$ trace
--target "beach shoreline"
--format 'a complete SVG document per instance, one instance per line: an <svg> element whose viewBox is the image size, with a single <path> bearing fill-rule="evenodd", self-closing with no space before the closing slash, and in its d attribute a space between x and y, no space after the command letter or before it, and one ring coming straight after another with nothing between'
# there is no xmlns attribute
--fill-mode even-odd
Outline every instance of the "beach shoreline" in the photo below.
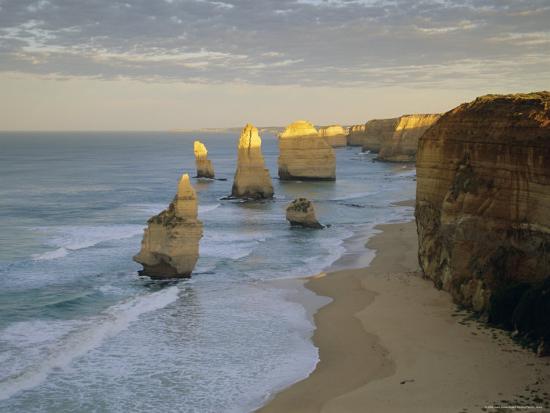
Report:
<svg viewBox="0 0 550 413"><path fill-rule="evenodd" d="M550 382L550 363L515 344L506 332L488 327L458 310L446 292L436 290L431 282L420 277L417 259L417 239L415 222L378 225L376 234L366 243L365 254L377 252L367 267L334 271L311 277L305 286L317 294L333 300L313 314L316 327L312 340L319 351L320 361L310 376L276 394L259 412L358 412L369 411L392 412L446 412L497 411L498 406L524 406L518 411L546 411L547 395L543 395Z"/></svg>

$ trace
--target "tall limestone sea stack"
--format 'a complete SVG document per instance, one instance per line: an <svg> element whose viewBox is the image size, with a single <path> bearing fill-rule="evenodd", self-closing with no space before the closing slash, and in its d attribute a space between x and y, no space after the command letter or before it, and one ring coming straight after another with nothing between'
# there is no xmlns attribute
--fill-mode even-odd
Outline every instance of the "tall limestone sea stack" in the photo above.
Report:
<svg viewBox="0 0 550 413"><path fill-rule="evenodd" d="M261 199L273 197L274 192L272 182L268 171L265 166L264 160L261 149L261 140L257 128L248 123L243 129L238 142L238 161L233 184L231 196L237 198Z"/></svg>
<svg viewBox="0 0 550 413"><path fill-rule="evenodd" d="M281 180L335 180L336 176L336 161L334 152L331 146L325 142L316 129L310 122L303 121L297 121L288 126L279 136L279 147L280 153L278 161L278 172Z"/></svg>
<svg viewBox="0 0 550 413"><path fill-rule="evenodd" d="M214 170L211 161L207 159L208 152L205 145L201 141L197 140L194 143L194 150L195 160L196 164L197 178L208 178L213 179L215 176Z"/></svg>
<svg viewBox="0 0 550 413"><path fill-rule="evenodd" d="M540 340L539 350L541 354L550 349L550 92L509 95L487 95L460 106L443 115L420 139L417 157L417 192L415 213L419 238L419 261L425 275L433 280L436 286L449 291L456 302L488 315L490 321L518 331L526 336Z"/></svg>
<svg viewBox="0 0 550 413"><path fill-rule="evenodd" d="M440 118L440 114L414 114L401 116L395 124L395 128L391 138L382 140L378 158L380 160L391 162L415 162L419 138L426 132L426 130L430 127Z"/></svg>
<svg viewBox="0 0 550 413"><path fill-rule="evenodd" d="M189 176L185 173L179 180L177 195L166 210L148 220L148 227L145 229L140 251L133 259L144 266L140 274L156 278L164 278L187 277L191 275L199 256L199 242L202 237L202 222L197 219L198 206L196 193L190 183Z"/></svg>
<svg viewBox="0 0 550 413"><path fill-rule="evenodd" d="M347 145L347 135L346 131L342 126L338 125L332 125L328 126L319 128L319 134L330 146L335 147L343 147Z"/></svg>

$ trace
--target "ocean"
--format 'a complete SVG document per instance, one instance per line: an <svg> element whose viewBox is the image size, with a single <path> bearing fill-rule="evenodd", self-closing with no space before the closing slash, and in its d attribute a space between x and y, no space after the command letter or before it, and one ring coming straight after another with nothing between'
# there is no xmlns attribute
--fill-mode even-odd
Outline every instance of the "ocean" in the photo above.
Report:
<svg viewBox="0 0 550 413"><path fill-rule="evenodd" d="M374 155L360 153L360 147L337 148L337 180L333 182L282 182L276 179L278 149L275 135L262 134L264 159L273 179L275 199L256 203L221 199L230 194L236 163L238 134L220 133L118 132L4 133L0 136L0 412L248 412L262 405L273 393L305 377L315 368L319 353L310 340L314 329L311 311L327 302L303 287L302 277L352 265L377 224L412 219L412 208L391 206L395 202L415 198L415 171L402 165L372 162ZM182 172L195 175L193 140L199 138L207 147L217 176L228 181L191 180L199 196L199 217L205 224L199 259L192 278L174 281L154 281L136 274L141 267L131 259L138 252L146 220L169 205ZM314 201L319 221L331 227L320 230L290 228L285 219L285 206L297 196Z"/></svg>

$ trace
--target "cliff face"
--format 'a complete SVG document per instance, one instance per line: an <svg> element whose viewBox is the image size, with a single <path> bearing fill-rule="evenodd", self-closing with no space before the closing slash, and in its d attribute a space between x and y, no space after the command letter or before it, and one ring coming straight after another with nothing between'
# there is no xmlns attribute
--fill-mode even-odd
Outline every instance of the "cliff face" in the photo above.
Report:
<svg viewBox="0 0 550 413"><path fill-rule="evenodd" d="M251 124L247 124L242 131L238 144L238 161L232 189L231 197L258 199L271 198L274 192L269 172L266 168L261 150L261 139L258 133L258 129Z"/></svg>
<svg viewBox="0 0 550 413"><path fill-rule="evenodd" d="M347 146L362 146L366 135L366 124L360 124L358 125L353 125L349 128L347 136Z"/></svg>
<svg viewBox="0 0 550 413"><path fill-rule="evenodd" d="M209 178L213 179L215 176L214 170L211 161L207 159L208 152L204 144L197 139L194 143L194 152L196 164L197 176L199 178Z"/></svg>
<svg viewBox="0 0 550 413"><path fill-rule="evenodd" d="M330 146L335 147L342 147L347 145L347 135L346 131L342 126L338 125L329 125L331 126L323 127L319 128L319 134Z"/></svg>
<svg viewBox="0 0 550 413"><path fill-rule="evenodd" d="M279 146L280 154L278 160L278 171L280 179L285 180L335 180L336 161L334 152L331 146L326 143L312 124L306 121L297 121L288 126L279 136Z"/></svg>
<svg viewBox="0 0 550 413"><path fill-rule="evenodd" d="M300 226L310 228L320 229L324 227L317 220L314 207L312 202L304 198L299 198L291 202L286 209L286 218L292 226Z"/></svg>
<svg viewBox="0 0 550 413"><path fill-rule="evenodd" d="M197 219L197 198L194 190L190 183L188 174L184 174L179 182L177 195L166 210L148 220L148 227L145 229L140 251L133 259L144 266L139 275L146 275L152 278L163 278L186 277L191 275L199 256L199 242L202 237L202 222Z"/></svg>
<svg viewBox="0 0 550 413"><path fill-rule="evenodd" d="M391 140L400 118L391 118L389 119L377 119L371 120L366 123L364 136L362 140L362 149L364 152L369 151L376 153L378 153L382 147L383 143Z"/></svg>
<svg viewBox="0 0 550 413"><path fill-rule="evenodd" d="M541 338L547 333L546 343L550 345L550 294L544 292L550 290L550 92L529 94L483 96L470 103L464 104L447 113L421 137L417 157L417 175L416 216L419 239L419 262L426 276L432 279L437 286L451 292L456 302L488 314L490 320Z"/></svg>
<svg viewBox="0 0 550 413"><path fill-rule="evenodd" d="M379 153L378 159L390 162L411 162L415 160L419 139L426 131L430 127L440 118L440 114L415 114L413 115L405 115L400 117L395 124L395 129L390 139L383 140Z"/></svg>

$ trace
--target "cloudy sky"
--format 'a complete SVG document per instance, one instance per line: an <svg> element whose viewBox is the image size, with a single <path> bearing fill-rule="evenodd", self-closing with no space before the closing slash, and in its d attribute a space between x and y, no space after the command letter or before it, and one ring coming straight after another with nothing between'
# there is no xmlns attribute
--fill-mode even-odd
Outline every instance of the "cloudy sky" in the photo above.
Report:
<svg viewBox="0 0 550 413"><path fill-rule="evenodd" d="M445 111L480 94L550 89L550 0L131 0L0 0L0 129L147 129L158 129L235 126L248 121L263 125L285 124L296 118L307 118L316 123L359 123L375 117L389 117L404 113Z"/></svg>

